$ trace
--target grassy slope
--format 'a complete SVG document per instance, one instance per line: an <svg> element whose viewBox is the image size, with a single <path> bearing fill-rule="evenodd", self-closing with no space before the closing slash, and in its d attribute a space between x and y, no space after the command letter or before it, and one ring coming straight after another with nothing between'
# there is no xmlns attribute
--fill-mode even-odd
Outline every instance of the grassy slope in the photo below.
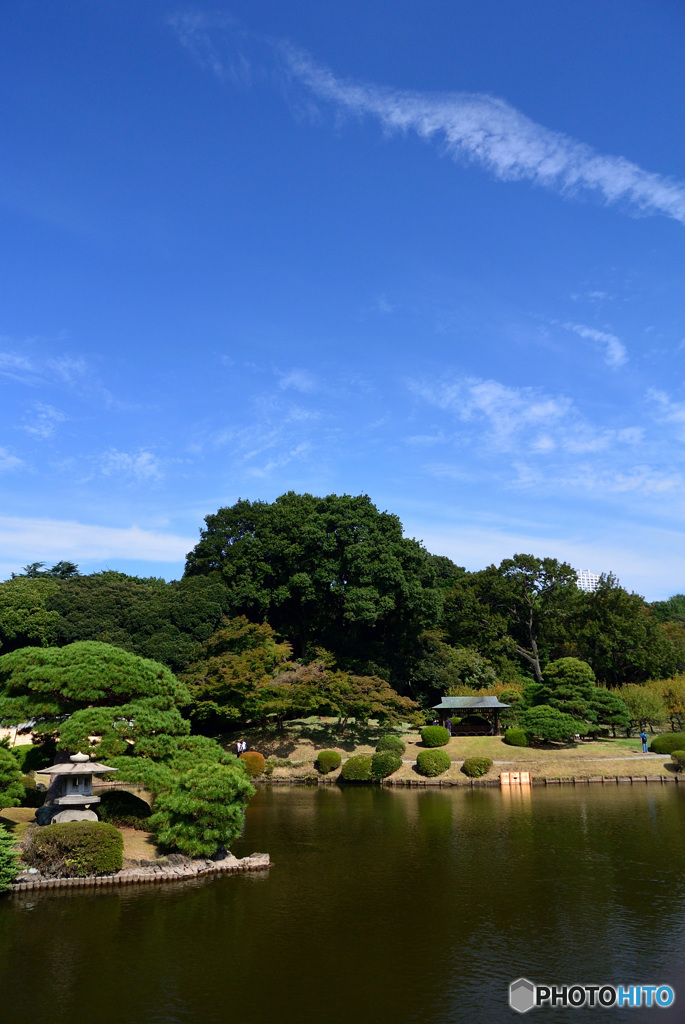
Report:
<svg viewBox="0 0 685 1024"><path fill-rule="evenodd" d="M642 756L640 740L636 739L620 739L562 745L550 745L546 748L520 748L506 745L500 737L454 737L446 748L454 764L442 778L468 782L458 768L466 757L477 755L489 756L495 763L491 776L503 770L527 770L535 777L574 777L671 774L671 758L652 755ZM311 774L317 751L323 749L337 749L344 759L356 753L371 753L383 730L371 727L350 730L343 736L338 735L333 720L311 718L288 723L281 733L255 731L221 737L228 749L234 750L238 737L247 740L251 749L259 750L267 756L290 760L294 766L274 769L274 778ZM418 730L406 730L401 733L407 747L404 757L405 763L395 778L418 778L413 763L422 747Z"/></svg>

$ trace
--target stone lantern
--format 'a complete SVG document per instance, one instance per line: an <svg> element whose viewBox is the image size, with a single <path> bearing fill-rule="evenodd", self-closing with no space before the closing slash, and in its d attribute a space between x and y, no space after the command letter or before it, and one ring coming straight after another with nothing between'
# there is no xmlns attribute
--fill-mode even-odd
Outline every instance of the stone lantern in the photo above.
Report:
<svg viewBox="0 0 685 1024"><path fill-rule="evenodd" d="M36 773L52 776L48 796L50 803L37 810L36 818L40 824L58 823L83 820L98 821L97 813L90 808L100 802L100 798L92 793L93 776L119 770L90 760L89 755L78 753L71 756L68 762L60 763L44 769Z"/></svg>

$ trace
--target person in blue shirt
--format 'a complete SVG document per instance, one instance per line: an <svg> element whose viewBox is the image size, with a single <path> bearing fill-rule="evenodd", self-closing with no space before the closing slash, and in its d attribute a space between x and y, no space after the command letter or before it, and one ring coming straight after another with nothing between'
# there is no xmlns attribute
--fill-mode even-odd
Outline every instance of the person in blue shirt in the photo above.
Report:
<svg viewBox="0 0 685 1024"><path fill-rule="evenodd" d="M643 753L647 753L648 751L647 741L648 739L647 735L643 730L640 734L640 740L642 741L642 745Z"/></svg>

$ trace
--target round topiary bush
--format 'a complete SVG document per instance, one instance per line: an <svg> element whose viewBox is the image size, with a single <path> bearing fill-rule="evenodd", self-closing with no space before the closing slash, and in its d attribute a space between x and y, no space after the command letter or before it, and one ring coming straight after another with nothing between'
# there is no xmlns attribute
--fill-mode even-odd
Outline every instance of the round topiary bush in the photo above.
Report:
<svg viewBox="0 0 685 1024"><path fill-rule="evenodd" d="M339 752L331 750L325 750L319 752L315 761L315 768L322 774L326 774L340 767L342 759Z"/></svg>
<svg viewBox="0 0 685 1024"><path fill-rule="evenodd" d="M389 751L398 755L401 757L404 753L406 749L406 745L402 739L395 735L388 735L381 737L376 747L377 752Z"/></svg>
<svg viewBox="0 0 685 1024"><path fill-rule="evenodd" d="M450 768L451 764L451 760L449 754L445 751L437 749L420 751L417 757L417 771L422 775L429 777L435 777L442 774Z"/></svg>
<svg viewBox="0 0 685 1024"><path fill-rule="evenodd" d="M245 751L240 754L240 759L244 765L250 777L257 776L264 772L266 765L266 761L263 755L256 751Z"/></svg>
<svg viewBox="0 0 685 1024"><path fill-rule="evenodd" d="M504 735L504 742L509 745L524 747L528 747L530 745L528 736L523 728L516 727L512 727L507 729Z"/></svg>
<svg viewBox="0 0 685 1024"><path fill-rule="evenodd" d="M402 757L397 753L390 750L378 751L372 755L371 762L371 775L373 779L379 781L388 777L402 767Z"/></svg>
<svg viewBox="0 0 685 1024"><path fill-rule="evenodd" d="M681 750L671 752L671 759L674 765L675 769L678 773L685 771L685 751Z"/></svg>
<svg viewBox="0 0 685 1024"><path fill-rule="evenodd" d="M466 759L460 769L464 774L471 778L477 778L486 774L493 765L493 761L489 758L485 757L474 756Z"/></svg>
<svg viewBox="0 0 685 1024"><path fill-rule="evenodd" d="M421 731L421 739L424 746L431 748L445 746L449 741L450 735L446 727L430 725L425 727Z"/></svg>
<svg viewBox="0 0 685 1024"><path fill-rule="evenodd" d="M676 751L685 749L685 733L666 733L656 737L651 741L650 750L655 753L662 754L670 754Z"/></svg>
<svg viewBox="0 0 685 1024"><path fill-rule="evenodd" d="M134 794L121 790L109 790L102 794L100 803L97 807L97 812L100 820L121 827L130 827L144 831L148 830L148 819L151 814L151 809L147 802Z"/></svg>
<svg viewBox="0 0 685 1024"><path fill-rule="evenodd" d="M115 873L121 869L123 858L123 836L113 825L105 822L78 821L67 823L51 824L33 832L23 851L23 860L30 866L36 868L49 877L80 877Z"/></svg>
<svg viewBox="0 0 685 1024"><path fill-rule="evenodd" d="M367 754L359 754L350 758L343 764L339 778L347 782L363 782L371 780L372 756Z"/></svg>
<svg viewBox="0 0 685 1024"><path fill-rule="evenodd" d="M24 788L24 796L21 802L21 806L31 808L37 808L42 806L44 802L46 794L46 788L43 786L39 791L35 779L30 775L25 775L21 777L21 782Z"/></svg>

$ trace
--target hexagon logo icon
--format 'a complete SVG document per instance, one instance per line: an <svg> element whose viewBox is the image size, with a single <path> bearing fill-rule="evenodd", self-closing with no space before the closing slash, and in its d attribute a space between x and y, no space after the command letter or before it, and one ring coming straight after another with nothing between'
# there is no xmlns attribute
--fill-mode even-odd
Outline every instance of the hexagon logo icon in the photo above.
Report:
<svg viewBox="0 0 685 1024"><path fill-rule="evenodd" d="M535 985L526 978L520 978L510 984L509 997L509 1003L512 1009L518 1012L523 1013L527 1012L535 1006Z"/></svg>

